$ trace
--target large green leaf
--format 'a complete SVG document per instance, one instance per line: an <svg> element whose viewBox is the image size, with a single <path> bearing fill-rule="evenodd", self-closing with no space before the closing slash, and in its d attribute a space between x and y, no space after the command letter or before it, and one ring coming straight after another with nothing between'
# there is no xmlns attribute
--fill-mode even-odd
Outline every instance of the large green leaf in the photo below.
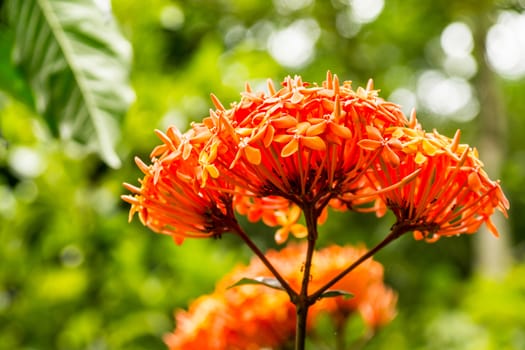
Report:
<svg viewBox="0 0 525 350"><path fill-rule="evenodd" d="M134 96L128 81L131 57L131 45L120 33L109 12L97 7L94 0L7 0L8 19L15 30L15 42L13 50L13 60L23 71L30 83L34 96L37 112L43 115L53 133L64 139L74 140L97 150L108 165L118 168L120 161L115 151L115 144L119 136L119 124Z"/></svg>

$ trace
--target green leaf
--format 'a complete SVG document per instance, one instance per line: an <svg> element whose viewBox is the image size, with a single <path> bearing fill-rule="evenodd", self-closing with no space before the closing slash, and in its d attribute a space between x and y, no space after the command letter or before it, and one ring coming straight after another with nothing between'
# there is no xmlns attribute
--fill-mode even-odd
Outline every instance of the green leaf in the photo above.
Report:
<svg viewBox="0 0 525 350"><path fill-rule="evenodd" d="M27 81L22 76L20 71L16 69L12 62L10 52L14 42L13 31L0 24L0 92L5 92L20 102L31 108L34 104L31 91ZM0 97L0 110L4 107L2 103L4 102L2 97Z"/></svg>
<svg viewBox="0 0 525 350"><path fill-rule="evenodd" d="M131 45L119 32L110 12L98 8L93 0L7 0L8 19L15 32L15 42L12 55L15 64L19 66L28 80L33 91L37 112L43 115L53 134L64 139L77 141L91 149L96 149L107 164L116 168L121 164L115 150L115 144L119 137L119 124L134 96L128 81L131 58Z"/></svg>
<svg viewBox="0 0 525 350"><path fill-rule="evenodd" d="M323 298L328 298L342 296L346 299L351 298L354 296L352 293L342 290L329 290L321 294L320 299Z"/></svg>
<svg viewBox="0 0 525 350"><path fill-rule="evenodd" d="M254 278L243 278L229 287L227 288L231 288L243 285L250 285L257 284L266 286L275 289L280 290L284 290L284 289L281 284L278 280L274 278L264 277L256 277Z"/></svg>

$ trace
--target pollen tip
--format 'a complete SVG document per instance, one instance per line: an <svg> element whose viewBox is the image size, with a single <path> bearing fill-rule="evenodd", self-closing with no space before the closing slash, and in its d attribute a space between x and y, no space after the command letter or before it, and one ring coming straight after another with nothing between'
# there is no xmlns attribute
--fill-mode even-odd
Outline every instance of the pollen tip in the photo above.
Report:
<svg viewBox="0 0 525 350"><path fill-rule="evenodd" d="M412 128L416 128L417 124L418 124L416 115L416 111L415 108L412 108L409 119L409 127Z"/></svg>
<svg viewBox="0 0 525 350"><path fill-rule="evenodd" d="M139 200L133 196L131 195L121 195L120 198L124 201L128 203L133 205L137 205L140 204Z"/></svg>
<svg viewBox="0 0 525 350"><path fill-rule="evenodd" d="M149 169L148 165L145 164L139 157L135 157L134 159L136 164L139 168L144 174L148 174L150 169Z"/></svg>
<svg viewBox="0 0 525 350"><path fill-rule="evenodd" d="M325 79L326 86L324 86L328 89L332 89L333 87L333 81L332 74L330 70L328 70L326 76L326 81Z"/></svg>
<svg viewBox="0 0 525 350"><path fill-rule="evenodd" d="M141 191L142 190L134 185L127 183L123 183L123 187L131 192L136 193L140 193Z"/></svg>
<svg viewBox="0 0 525 350"><path fill-rule="evenodd" d="M271 79L267 79L267 86L269 95L272 96L276 94L275 86L272 80Z"/></svg>
<svg viewBox="0 0 525 350"><path fill-rule="evenodd" d="M374 87L373 79L369 79L367 83L366 89L367 91L371 91L375 88Z"/></svg>
<svg viewBox="0 0 525 350"><path fill-rule="evenodd" d="M217 97L217 96L212 93L211 92L210 96L213 103L217 110L225 111L225 108Z"/></svg>

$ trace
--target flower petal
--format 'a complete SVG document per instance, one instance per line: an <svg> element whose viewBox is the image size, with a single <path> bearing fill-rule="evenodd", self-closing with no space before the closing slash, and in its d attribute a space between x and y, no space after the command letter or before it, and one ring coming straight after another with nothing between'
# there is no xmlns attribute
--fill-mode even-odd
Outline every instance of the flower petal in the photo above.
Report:
<svg viewBox="0 0 525 350"><path fill-rule="evenodd" d="M298 224L293 224L290 228L291 233L297 238L303 238L307 237L308 233L307 229L304 225L300 224L296 223Z"/></svg>
<svg viewBox="0 0 525 350"><path fill-rule="evenodd" d="M475 192L479 192L482 187L481 179L477 173L478 172L471 172L468 176L468 185L471 190Z"/></svg>
<svg viewBox="0 0 525 350"><path fill-rule="evenodd" d="M416 164L420 165L426 162L427 158L427 157L422 154L421 152L417 152L416 156L414 160Z"/></svg>
<svg viewBox="0 0 525 350"><path fill-rule="evenodd" d="M297 138L293 137L292 137L290 141L284 146L281 152L281 156L284 157L288 157L292 155L298 151L298 148L299 144Z"/></svg>
<svg viewBox="0 0 525 350"><path fill-rule="evenodd" d="M268 125L263 141L264 146L267 148L269 147L273 140L275 134L275 130L273 126L272 125Z"/></svg>
<svg viewBox="0 0 525 350"><path fill-rule="evenodd" d="M344 139L349 139L352 137L352 133L350 129L346 126L334 123L329 123L329 130L334 134Z"/></svg>
<svg viewBox="0 0 525 350"><path fill-rule="evenodd" d="M261 154L260 150L252 146L248 145L244 148L244 151L247 159L251 164L258 165L261 163Z"/></svg>
<svg viewBox="0 0 525 350"><path fill-rule="evenodd" d="M285 129L296 126L298 122L297 119L291 116L287 115L279 117L275 118L274 117L271 121L272 124L275 128L280 129Z"/></svg>
<svg viewBox="0 0 525 350"><path fill-rule="evenodd" d="M310 126L306 131L306 136L317 136L323 133L326 129L326 123L323 119L323 121L316 124Z"/></svg>
<svg viewBox="0 0 525 350"><path fill-rule="evenodd" d="M301 137L301 142L303 146L313 150L322 151L326 150L326 145L324 141L318 136L303 136L305 137Z"/></svg>
<svg viewBox="0 0 525 350"><path fill-rule="evenodd" d="M368 139L363 139L358 142L358 146L362 148L363 149L370 151L374 151L381 147L382 147L382 142L374 140Z"/></svg>

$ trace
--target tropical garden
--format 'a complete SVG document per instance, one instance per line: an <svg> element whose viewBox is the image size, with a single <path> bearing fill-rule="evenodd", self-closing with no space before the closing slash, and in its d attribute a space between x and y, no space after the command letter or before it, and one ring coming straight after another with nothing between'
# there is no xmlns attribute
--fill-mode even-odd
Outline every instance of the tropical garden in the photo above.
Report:
<svg viewBox="0 0 525 350"><path fill-rule="evenodd" d="M0 9L0 349L444 349L525 349L525 222L519 214L524 210L525 148L520 132L525 128L525 3L518 0L449 1L351 0L199 0L191 1L157 0L3 0Z"/></svg>

